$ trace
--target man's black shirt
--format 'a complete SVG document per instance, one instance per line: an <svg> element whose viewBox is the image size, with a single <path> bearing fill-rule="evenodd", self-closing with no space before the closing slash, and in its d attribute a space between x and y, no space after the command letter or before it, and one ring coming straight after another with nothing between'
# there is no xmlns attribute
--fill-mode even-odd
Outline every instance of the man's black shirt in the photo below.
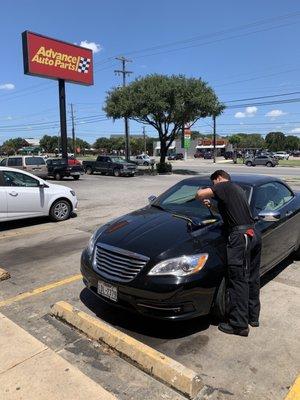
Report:
<svg viewBox="0 0 300 400"><path fill-rule="evenodd" d="M245 192L241 187L236 184L229 181L225 181L216 184L212 186L212 190L214 194L214 196L218 202L218 208L223 220L226 227L230 229L240 225L250 225L254 223L254 220L252 216Z"/></svg>

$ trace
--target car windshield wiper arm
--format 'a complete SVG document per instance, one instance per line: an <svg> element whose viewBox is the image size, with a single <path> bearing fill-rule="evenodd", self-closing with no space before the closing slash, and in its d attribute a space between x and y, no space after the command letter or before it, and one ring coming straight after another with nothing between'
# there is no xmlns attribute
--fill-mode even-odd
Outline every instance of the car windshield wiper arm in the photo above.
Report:
<svg viewBox="0 0 300 400"><path fill-rule="evenodd" d="M172 213L172 215L173 217L182 219L186 220L191 230L195 230L195 228L198 229L207 225L214 223L219 219L215 218L209 219L204 220L196 221L192 218L190 218L186 216L185 215Z"/></svg>
<svg viewBox="0 0 300 400"><path fill-rule="evenodd" d="M157 208L163 211L165 211L167 210L160 205L158 204L150 204L151 207Z"/></svg>

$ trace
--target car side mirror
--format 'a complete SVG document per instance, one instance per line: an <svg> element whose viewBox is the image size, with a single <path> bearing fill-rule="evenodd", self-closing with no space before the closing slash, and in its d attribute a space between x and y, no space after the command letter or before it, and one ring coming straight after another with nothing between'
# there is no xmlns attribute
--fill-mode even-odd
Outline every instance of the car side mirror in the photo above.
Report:
<svg viewBox="0 0 300 400"><path fill-rule="evenodd" d="M258 215L259 219L260 219L267 222L275 222L279 220L281 216L280 212L278 211L261 211Z"/></svg>
<svg viewBox="0 0 300 400"><path fill-rule="evenodd" d="M46 183L40 182L39 183L38 187L41 188L49 188L49 187Z"/></svg>
<svg viewBox="0 0 300 400"><path fill-rule="evenodd" d="M156 199L158 197L154 195L152 195L148 197L149 204L153 203Z"/></svg>

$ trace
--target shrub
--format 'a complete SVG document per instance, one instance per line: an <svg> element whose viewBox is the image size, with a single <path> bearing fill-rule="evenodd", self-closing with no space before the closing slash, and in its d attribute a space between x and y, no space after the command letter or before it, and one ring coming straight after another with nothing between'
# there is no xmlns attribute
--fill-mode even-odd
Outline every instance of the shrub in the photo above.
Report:
<svg viewBox="0 0 300 400"><path fill-rule="evenodd" d="M157 173L161 173L159 174L166 173L171 173L172 171L172 167L171 163L157 163L156 165Z"/></svg>

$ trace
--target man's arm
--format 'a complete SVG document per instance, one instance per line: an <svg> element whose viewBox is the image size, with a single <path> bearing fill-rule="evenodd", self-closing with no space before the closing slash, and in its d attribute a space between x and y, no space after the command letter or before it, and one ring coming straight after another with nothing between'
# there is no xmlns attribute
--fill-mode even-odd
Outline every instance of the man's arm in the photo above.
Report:
<svg viewBox="0 0 300 400"><path fill-rule="evenodd" d="M207 199L214 197L214 193L212 189L210 188L207 188L203 189L199 189L196 194L195 198L200 201L204 201L202 200Z"/></svg>

